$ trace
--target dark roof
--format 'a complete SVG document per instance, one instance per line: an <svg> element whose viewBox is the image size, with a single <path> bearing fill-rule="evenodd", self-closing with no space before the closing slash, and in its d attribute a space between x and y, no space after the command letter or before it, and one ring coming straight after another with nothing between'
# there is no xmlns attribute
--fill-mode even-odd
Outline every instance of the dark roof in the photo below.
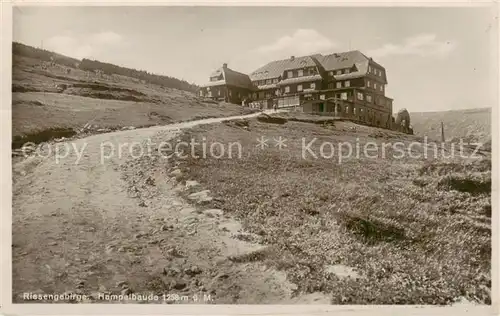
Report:
<svg viewBox="0 0 500 316"><path fill-rule="evenodd" d="M257 81L278 78L282 76L286 70L299 69L305 67L317 67L322 68L326 71L333 71L348 68L355 66L356 70L348 74L334 75L335 80L351 79L366 76L368 73L368 67L370 63L383 69L383 67L359 51L355 50L341 53L335 53L327 55L316 54L308 56L302 56L280 60L270 62L254 71L249 75L244 74L230 69L226 67L222 67L213 72L211 77L222 75L222 79L217 81L207 83L203 86L226 85L230 85L252 89L256 89L251 81ZM387 83L386 75L384 70L383 82ZM259 89L268 88L266 84L266 87L259 87Z"/></svg>
<svg viewBox="0 0 500 316"><path fill-rule="evenodd" d="M311 56L302 56L300 57L290 58L282 60L273 61L256 70L249 75L252 81L269 79L276 78L280 77L285 71L295 69L306 67L315 67L316 64Z"/></svg>
<svg viewBox="0 0 500 316"><path fill-rule="evenodd" d="M225 85L229 85L242 88L253 89L253 85L248 75L238 72L226 67L221 67L213 72L209 77L217 77L222 75L222 80L208 82L208 83L202 86L206 87L208 86Z"/></svg>
<svg viewBox="0 0 500 316"><path fill-rule="evenodd" d="M368 71L368 67L370 63L379 67L384 68L359 51L355 50L351 51L339 53L335 53L323 56L317 57L317 59L321 64L326 71L332 71L340 69L351 68L353 65L357 67L357 71L346 74L338 75L334 75L334 78L338 80L359 77L367 75ZM387 84L386 80L385 71L383 79Z"/></svg>

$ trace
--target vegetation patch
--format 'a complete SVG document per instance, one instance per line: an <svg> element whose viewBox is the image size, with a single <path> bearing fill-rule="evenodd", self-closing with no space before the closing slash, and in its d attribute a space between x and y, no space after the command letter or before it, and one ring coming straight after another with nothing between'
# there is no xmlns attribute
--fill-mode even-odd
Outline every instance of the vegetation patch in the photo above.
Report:
<svg viewBox="0 0 500 316"><path fill-rule="evenodd" d="M452 174L444 177L439 181L438 186L439 189L450 190L455 190L461 192L466 192L472 194L491 194L491 177L486 176L479 174L469 174L465 175L461 174Z"/></svg>
<svg viewBox="0 0 500 316"><path fill-rule="evenodd" d="M12 87L12 92L36 92L40 91L40 90L34 87L30 86L26 86L17 84L13 84Z"/></svg>
<svg viewBox="0 0 500 316"><path fill-rule="evenodd" d="M52 128L20 136L14 136L12 140L12 149L22 148L25 143L32 143L37 144L50 141L50 140L65 137L63 138L68 138L73 136L77 134L77 132L71 128Z"/></svg>
<svg viewBox="0 0 500 316"><path fill-rule="evenodd" d="M199 190L209 190L213 199L206 207L224 209L224 213L240 219L246 232L260 236L259 240L274 250L259 258L267 265L285 271L290 281L298 286L297 293L308 293L319 291L330 294L332 304L449 304L461 296L476 302L490 304L491 267L491 195L487 183L491 175L491 160L470 162L458 160L452 163L439 160L430 161L413 158L394 159L389 155L384 159L352 158L340 163L334 159L304 159L301 154L301 138L313 135L318 139L310 148L317 153L322 142L359 141L360 145L377 140L367 135L378 132L364 126L351 130L325 130L322 126L300 122L285 124L268 124L257 119L249 119L249 130L230 124L200 126L185 131L179 140L204 137L208 143L213 142L227 143L237 141L242 145L244 155L238 158L194 158L178 159L185 178L196 180L201 184ZM467 180L472 167L482 176L485 185L475 190L440 189L449 170ZM325 267L338 264L355 269L362 276L356 280L325 275ZM285 135L287 147L281 149L271 146L261 149L255 147L255 140L263 135L272 140ZM392 141L399 141L397 133L388 133Z"/></svg>
<svg viewBox="0 0 500 316"><path fill-rule="evenodd" d="M259 122L275 124L279 124L281 125L286 123L287 121L287 119L281 117L271 116L263 114L263 115L258 116L257 119Z"/></svg>

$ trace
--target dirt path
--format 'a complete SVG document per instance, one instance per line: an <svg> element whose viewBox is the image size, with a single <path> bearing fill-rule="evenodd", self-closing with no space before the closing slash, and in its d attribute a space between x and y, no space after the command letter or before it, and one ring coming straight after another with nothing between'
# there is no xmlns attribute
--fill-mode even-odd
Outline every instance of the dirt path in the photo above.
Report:
<svg viewBox="0 0 500 316"><path fill-rule="evenodd" d="M112 294L159 295L158 303L238 303L269 303L290 302L294 286L286 281L286 275L251 262L237 263L229 259L253 252L264 251L263 246L233 238L239 233L240 223L224 216L221 211L207 211L200 207L194 208L176 194L182 190L171 177L164 163L159 163L156 155L147 155L135 160L126 149L120 157L117 153L101 164L101 145L110 142L117 147L123 143L144 142L149 139L156 141L169 141L182 129L204 123L217 123L231 118L204 120L166 126L96 135L72 142L74 147L85 150L77 164L78 156L72 149L68 156L56 162L54 154L46 158L35 156L13 165L13 300L18 303L24 302L23 293L72 294L86 295L91 301L109 303L103 295ZM325 303L325 297L315 297L316 303ZM257 114L232 118L252 117Z"/></svg>

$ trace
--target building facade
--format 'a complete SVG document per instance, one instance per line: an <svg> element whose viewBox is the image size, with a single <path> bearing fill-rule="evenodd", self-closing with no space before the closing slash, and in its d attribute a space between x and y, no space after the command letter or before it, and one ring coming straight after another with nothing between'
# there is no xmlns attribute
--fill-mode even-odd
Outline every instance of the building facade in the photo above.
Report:
<svg viewBox="0 0 500 316"><path fill-rule="evenodd" d="M349 119L361 123L384 128L392 128L393 122L392 114L393 108L393 100L384 94L388 83L385 68L359 51L350 51L325 55L316 55L296 57L292 56L288 59L273 61L261 67L248 75L231 70L225 65L213 73L208 84L200 88L200 96L241 104L242 101L252 107L257 107L263 109L276 107L281 108L294 108L305 112L339 117Z"/></svg>
<svg viewBox="0 0 500 316"><path fill-rule="evenodd" d="M250 93L254 89L248 75L235 71L227 67L224 63L222 67L216 70L210 75L209 82L204 85L199 89L198 94L199 96L208 98L219 101L223 101L231 103L241 104L243 101L248 100Z"/></svg>

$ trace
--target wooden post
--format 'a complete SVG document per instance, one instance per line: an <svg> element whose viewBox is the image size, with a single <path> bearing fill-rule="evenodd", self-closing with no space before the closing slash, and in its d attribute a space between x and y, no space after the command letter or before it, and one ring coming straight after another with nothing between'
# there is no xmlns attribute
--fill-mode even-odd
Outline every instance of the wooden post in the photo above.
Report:
<svg viewBox="0 0 500 316"><path fill-rule="evenodd" d="M444 144L445 141L444 126L444 124L445 123L441 122L441 139Z"/></svg>

